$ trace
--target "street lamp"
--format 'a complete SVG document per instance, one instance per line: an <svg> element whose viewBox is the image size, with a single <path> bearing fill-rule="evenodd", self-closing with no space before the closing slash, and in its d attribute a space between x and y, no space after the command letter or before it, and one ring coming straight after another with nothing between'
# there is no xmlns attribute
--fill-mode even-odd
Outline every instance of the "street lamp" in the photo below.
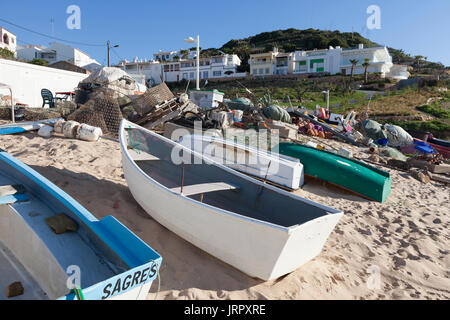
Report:
<svg viewBox="0 0 450 320"><path fill-rule="evenodd" d="M199 37L198 35L196 41L194 38L190 37L184 40L185 42L190 43L197 43L197 74L196 89L199 90L200 90L200 50Z"/></svg>
<svg viewBox="0 0 450 320"><path fill-rule="evenodd" d="M326 94L327 109L329 109L330 105L330 90L325 90L327 91L322 91L323 94Z"/></svg>

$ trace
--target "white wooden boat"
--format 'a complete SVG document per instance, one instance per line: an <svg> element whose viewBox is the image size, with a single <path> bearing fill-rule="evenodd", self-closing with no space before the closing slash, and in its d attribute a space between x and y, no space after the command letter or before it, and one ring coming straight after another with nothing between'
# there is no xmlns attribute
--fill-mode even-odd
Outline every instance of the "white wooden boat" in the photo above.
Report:
<svg viewBox="0 0 450 320"><path fill-rule="evenodd" d="M38 173L0 149L0 300L11 298L20 300L49 299L74 300L82 298L86 300L117 299L145 299L161 265L162 257L113 217L109 216L99 221L76 201ZM68 232L56 234L46 221L62 214L78 227ZM23 294L12 297L5 295L10 285L18 282L24 287ZM76 284L79 280L78 296L72 290L71 284Z"/></svg>
<svg viewBox="0 0 450 320"><path fill-rule="evenodd" d="M220 164L196 152L160 135L127 121L123 120L119 131L123 160L124 174L131 192L137 201L149 215L167 228L201 249L251 276L266 280L274 279L289 273L318 255L330 234L342 216L342 212L313 202L257 180ZM181 155L185 161L178 161Z"/></svg>
<svg viewBox="0 0 450 320"><path fill-rule="evenodd" d="M48 124L52 125L61 119L49 119L47 120L37 121L23 122L19 122L3 125L0 126L0 135L6 135L13 134L22 133L30 131L35 131Z"/></svg>
<svg viewBox="0 0 450 320"><path fill-rule="evenodd" d="M178 143L199 153L215 161L228 167L287 188L293 190L299 189L304 183L304 179L303 166L298 159L280 155L279 153L274 153L248 146L218 137L203 135L190 135L180 138Z"/></svg>

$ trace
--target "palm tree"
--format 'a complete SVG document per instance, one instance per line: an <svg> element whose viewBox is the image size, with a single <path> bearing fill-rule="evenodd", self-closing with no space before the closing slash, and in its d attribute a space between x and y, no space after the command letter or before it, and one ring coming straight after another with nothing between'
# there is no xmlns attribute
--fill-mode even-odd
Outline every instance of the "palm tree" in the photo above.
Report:
<svg viewBox="0 0 450 320"><path fill-rule="evenodd" d="M368 79L368 69L370 65L370 60L371 59L367 58L363 61L365 62L361 65L365 68L365 82L367 85Z"/></svg>
<svg viewBox="0 0 450 320"><path fill-rule="evenodd" d="M359 61L357 59L353 59L351 60L350 61L351 65L352 63L351 74L351 79L353 79L354 73L354 69L356 65L357 65Z"/></svg>
<svg viewBox="0 0 450 320"><path fill-rule="evenodd" d="M416 56L415 56L417 68L419 68L421 60L425 57L424 56L418 55Z"/></svg>

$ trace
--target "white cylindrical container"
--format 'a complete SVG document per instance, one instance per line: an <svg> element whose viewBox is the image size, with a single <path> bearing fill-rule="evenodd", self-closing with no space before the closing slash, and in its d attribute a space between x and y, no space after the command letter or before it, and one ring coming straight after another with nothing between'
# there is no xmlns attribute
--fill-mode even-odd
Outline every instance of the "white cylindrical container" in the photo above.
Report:
<svg viewBox="0 0 450 320"><path fill-rule="evenodd" d="M61 133L62 135L63 131L63 127L66 122L65 120L61 119L62 120L58 120L54 125L54 132L57 133Z"/></svg>
<svg viewBox="0 0 450 320"><path fill-rule="evenodd" d="M81 140L93 142L98 141L99 139L103 134L101 128L90 126L86 124L81 124L78 128L76 137Z"/></svg>
<svg viewBox="0 0 450 320"><path fill-rule="evenodd" d="M54 129L53 127L46 125L42 127L41 127L38 132L38 135L45 138L50 138Z"/></svg>
<svg viewBox="0 0 450 320"><path fill-rule="evenodd" d="M81 124L75 121L68 121L64 124L63 129L63 133L65 137L70 138L76 138L78 128L80 125Z"/></svg>

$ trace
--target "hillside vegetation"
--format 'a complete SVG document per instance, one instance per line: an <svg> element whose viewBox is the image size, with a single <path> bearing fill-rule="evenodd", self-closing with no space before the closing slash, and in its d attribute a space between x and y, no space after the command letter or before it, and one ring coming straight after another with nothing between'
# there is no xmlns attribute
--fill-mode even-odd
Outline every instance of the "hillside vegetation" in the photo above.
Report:
<svg viewBox="0 0 450 320"><path fill-rule="evenodd" d="M249 68L248 61L250 54L269 51L276 47L285 52L291 52L298 50L328 49L329 46L347 48L352 48L362 44L366 47L381 46L355 32L341 32L337 30L331 31L312 29L300 30L291 28L284 30L278 30L270 32L265 32L243 39L231 40L225 44L220 48L211 48L201 51L205 55L219 54L220 52L236 54L241 58L242 64L238 71L243 72L248 72ZM394 63L400 64L404 64L425 69L444 69L443 64L432 62L427 61L426 57L420 56L411 56L400 49L388 48L393 58Z"/></svg>

